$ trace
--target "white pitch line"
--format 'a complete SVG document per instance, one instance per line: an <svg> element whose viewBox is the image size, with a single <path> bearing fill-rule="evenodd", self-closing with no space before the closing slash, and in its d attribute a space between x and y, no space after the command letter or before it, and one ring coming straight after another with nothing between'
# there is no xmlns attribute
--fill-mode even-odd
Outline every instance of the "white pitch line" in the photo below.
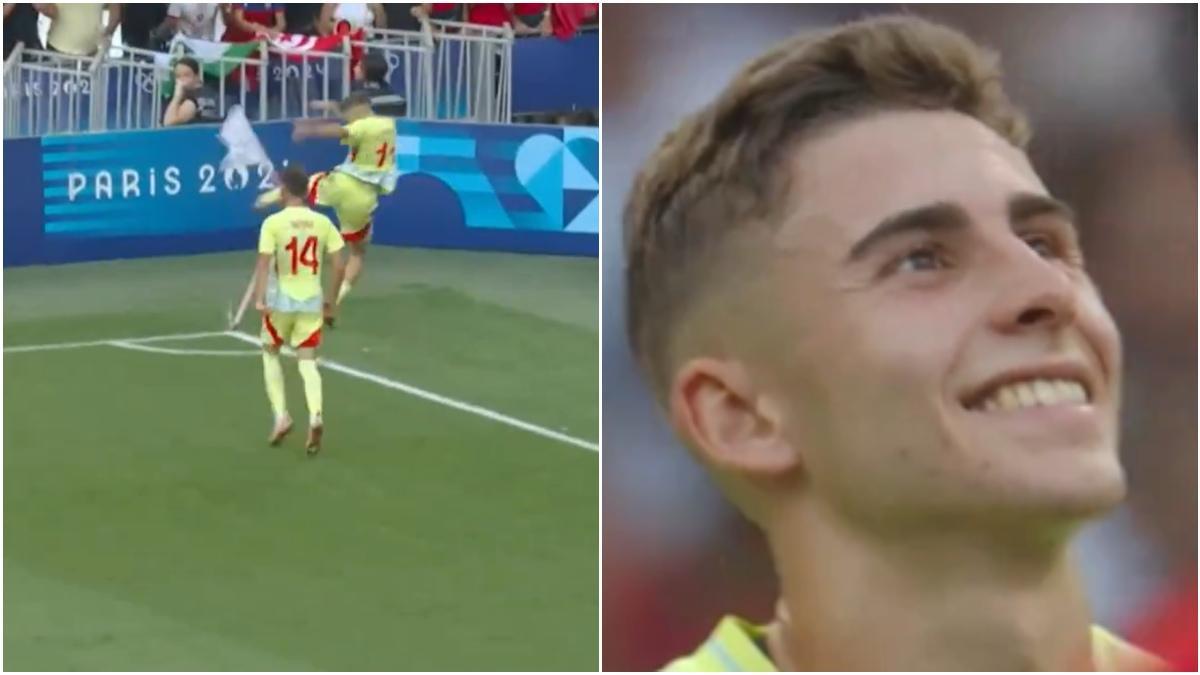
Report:
<svg viewBox="0 0 1200 675"><path fill-rule="evenodd" d="M183 340L222 336L226 333L218 331L219 332L186 333L126 338L118 338L81 342L51 343L47 344L23 345L3 348L5 353L15 353L70 349L100 346L116 346L115 343L120 342L135 344L177 340Z"/></svg>
<svg viewBox="0 0 1200 675"><path fill-rule="evenodd" d="M470 413L548 438L596 452L600 450L597 444L528 422L479 406L454 399L410 385L364 371L327 359L318 359L322 366L328 369L377 384L384 387L402 392L462 411ZM250 344L261 345L260 339L251 335L237 331L229 331L224 334ZM292 349L286 349L285 353L292 354Z"/></svg>
<svg viewBox="0 0 1200 675"><path fill-rule="evenodd" d="M131 350L161 354L193 356L248 356L261 354L261 350L212 350L167 348L135 343L124 341L113 341L108 344L113 346Z"/></svg>

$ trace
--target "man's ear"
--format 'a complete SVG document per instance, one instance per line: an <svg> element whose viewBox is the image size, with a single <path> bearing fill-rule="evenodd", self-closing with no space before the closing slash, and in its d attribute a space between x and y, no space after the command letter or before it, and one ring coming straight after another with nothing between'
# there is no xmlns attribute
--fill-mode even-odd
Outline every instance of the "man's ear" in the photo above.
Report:
<svg viewBox="0 0 1200 675"><path fill-rule="evenodd" d="M800 467L800 456L784 437L781 411L774 400L756 387L746 368L739 362L708 357L688 360L676 373L668 393L670 415L675 428L700 454L705 462L721 470L753 477L778 477Z"/></svg>

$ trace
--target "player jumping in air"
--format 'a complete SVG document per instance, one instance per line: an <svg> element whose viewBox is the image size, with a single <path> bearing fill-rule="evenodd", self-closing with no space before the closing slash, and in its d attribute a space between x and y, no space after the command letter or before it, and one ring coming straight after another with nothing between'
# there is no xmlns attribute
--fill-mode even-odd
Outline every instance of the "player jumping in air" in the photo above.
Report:
<svg viewBox="0 0 1200 675"><path fill-rule="evenodd" d="M336 303L340 304L361 277L372 226L372 216L380 195L393 192L399 174L395 167L396 139L395 121L391 118L374 114L369 96L357 91L347 97L338 107L347 124L318 120L296 120L292 139L320 138L335 139L350 147L345 161L330 171L316 173L309 180L307 199L310 204L333 207L343 236L350 249L345 278L336 295ZM279 202L281 192L276 189L259 196L255 207L262 208Z"/></svg>
<svg viewBox="0 0 1200 675"><path fill-rule="evenodd" d="M1127 486L1117 453L1121 368L1119 332L1084 267L1074 215L1050 194L1024 152L1029 135L1023 116L1005 96L994 57L954 30L908 16L874 18L785 42L751 62L717 98L667 136L641 170L625 213L627 314L632 347L676 430L734 504L764 532L780 582L775 617L765 627L727 616L698 650L668 665L674 671L824 670L1148 670L1160 665L1155 659L1094 624L1070 545L1082 525L1120 504Z"/></svg>
<svg viewBox="0 0 1200 675"><path fill-rule="evenodd" d="M299 371L303 380L309 417L309 431L306 446L309 456L319 451L323 431L321 379L314 355L320 343L323 320L334 317L336 307L324 300L321 271L327 254L333 266L330 282L330 295L343 282L346 268L341 251L344 247L343 238L328 218L306 206L309 179L302 167L294 165L282 171L280 194L284 208L263 220L258 247L259 255L255 272L255 306L263 315L262 331L264 375L267 394L274 416L274 426L268 440L276 446L291 429L293 424L285 403L284 379L279 353L285 342L296 350Z"/></svg>

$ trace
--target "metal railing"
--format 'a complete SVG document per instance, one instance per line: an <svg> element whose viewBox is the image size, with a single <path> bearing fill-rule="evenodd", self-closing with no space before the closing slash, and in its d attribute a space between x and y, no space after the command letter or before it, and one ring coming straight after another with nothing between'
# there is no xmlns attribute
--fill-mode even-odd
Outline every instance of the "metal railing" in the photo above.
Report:
<svg viewBox="0 0 1200 675"><path fill-rule="evenodd" d="M216 64L221 75L217 79L216 85L219 113L223 118L230 104L230 95L229 86L231 78L237 81L236 103L247 109L251 100L248 90L251 82L257 82L258 100L258 120L263 121L267 120L268 94L265 80L268 61L263 57L265 44L260 44L259 58L242 58L220 57L216 59L201 60L202 66ZM173 61L184 55L182 46L177 42L172 50Z"/></svg>
<svg viewBox="0 0 1200 675"><path fill-rule="evenodd" d="M156 66L153 60L157 53L130 47L126 47L121 58L105 60L100 69L100 85L113 105L111 112L107 103L101 108L99 126L103 129L128 129L157 128L162 124L164 86L171 76L170 71ZM133 60L138 55L151 58L150 62Z"/></svg>
<svg viewBox="0 0 1200 675"><path fill-rule="evenodd" d="M95 129L104 97L99 94L99 73L102 57L69 55L25 48L23 43L16 48L5 63L4 84L5 113L4 130L6 137L74 133Z"/></svg>
<svg viewBox="0 0 1200 675"><path fill-rule="evenodd" d="M351 46L349 40L342 40L342 52L314 52L285 48L266 42L262 43L267 55L270 72L267 79L267 87L278 81L280 85L280 110L278 116L270 115L270 119L285 119L296 116L307 117L313 112L319 112L326 117L331 111L325 106L320 111L310 105L314 101L338 101L349 95L351 79ZM314 74L320 79L318 92L310 92L310 81ZM331 90L330 81L334 74L340 78L340 84L336 92ZM292 82L291 94L289 97L289 82ZM320 96L309 96L314 93Z"/></svg>
<svg viewBox="0 0 1200 675"><path fill-rule="evenodd" d="M5 60L3 70L3 88L4 92L3 101L3 133L5 138L13 137L18 135L20 97L8 93L18 91L20 87L18 64L22 61L25 47L24 42L18 42L10 53L9 57Z"/></svg>
<svg viewBox="0 0 1200 675"><path fill-rule="evenodd" d="M414 31L368 28L365 33L366 40L352 42L353 48L362 48L366 54L372 51L382 52L388 64L388 82L396 81L391 76L393 71L400 69L401 90L396 93L403 98L406 110L405 116L422 119L434 119L436 115L436 101L434 85L433 68L435 44L432 30L426 22L421 31Z"/></svg>
<svg viewBox="0 0 1200 675"><path fill-rule="evenodd" d="M312 104L340 100L351 92L351 51L382 52L388 63L389 82L404 103L403 116L424 119L465 120L504 124L512 119L512 60L514 35L510 26L493 27L450 21L424 20L420 32L368 28L362 41L343 40L340 51L320 52L306 51L261 41L257 57L195 58L219 76L206 78L215 92L221 117L233 103L240 103L251 120L262 121L331 114L333 106ZM159 128L169 99L164 95L173 76L171 65L184 53L183 45L176 43L169 54L124 46L112 55L108 44L102 44L96 56L80 57L29 49L19 43L4 64L4 138L92 131Z"/></svg>
<svg viewBox="0 0 1200 675"><path fill-rule="evenodd" d="M452 21L427 20L435 40L434 88L437 108L436 117L440 119L465 119L479 122L508 123L511 119L512 97L512 51L514 36L511 26L496 27Z"/></svg>

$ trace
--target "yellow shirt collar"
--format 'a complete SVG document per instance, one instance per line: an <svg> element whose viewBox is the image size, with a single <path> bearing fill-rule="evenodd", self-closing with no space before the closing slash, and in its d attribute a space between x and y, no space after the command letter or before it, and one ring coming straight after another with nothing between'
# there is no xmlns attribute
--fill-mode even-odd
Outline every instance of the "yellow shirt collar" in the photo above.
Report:
<svg viewBox="0 0 1200 675"><path fill-rule="evenodd" d="M734 616L725 616L719 623L706 642L694 653L676 660L662 670L669 672L776 672L776 668L757 643L765 634L766 629ZM1092 626L1093 663L1097 671L1132 671L1161 670L1166 667L1163 662L1149 653L1135 647L1099 626Z"/></svg>

